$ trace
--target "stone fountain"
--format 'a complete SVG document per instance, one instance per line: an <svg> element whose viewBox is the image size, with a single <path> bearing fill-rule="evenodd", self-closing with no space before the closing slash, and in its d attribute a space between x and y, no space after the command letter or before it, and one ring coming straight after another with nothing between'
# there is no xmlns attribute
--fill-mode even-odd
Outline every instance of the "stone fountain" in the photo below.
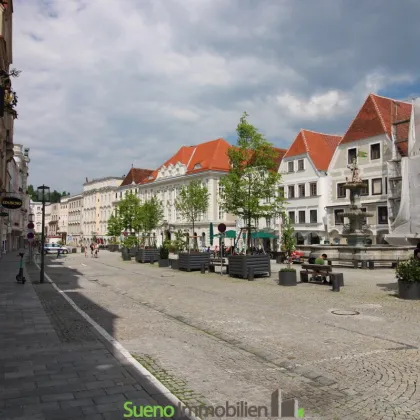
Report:
<svg viewBox="0 0 420 420"><path fill-rule="evenodd" d="M365 246L367 237L368 235L365 230L366 228L365 222L367 217L371 217L373 214L362 211L360 204L360 197L361 191L365 185L360 177L356 159L354 159L352 163L348 167L351 171L352 174L351 179L347 178L344 187L345 189L350 191L350 206L348 211L344 212L343 216L349 219L349 223L344 226L343 232L343 236L347 238L348 245L355 246Z"/></svg>

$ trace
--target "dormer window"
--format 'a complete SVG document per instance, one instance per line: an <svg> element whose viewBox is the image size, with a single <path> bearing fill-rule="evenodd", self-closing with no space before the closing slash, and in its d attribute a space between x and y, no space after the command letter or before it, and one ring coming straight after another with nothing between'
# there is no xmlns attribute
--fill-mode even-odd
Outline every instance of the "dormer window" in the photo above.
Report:
<svg viewBox="0 0 420 420"><path fill-rule="evenodd" d="M288 161L288 171L289 173L294 172L294 161L290 161L289 163Z"/></svg>
<svg viewBox="0 0 420 420"><path fill-rule="evenodd" d="M298 171L304 171L304 161L303 159L299 159L298 162Z"/></svg>
<svg viewBox="0 0 420 420"><path fill-rule="evenodd" d="M151 174L148 178L149 180L153 180L153 176Z"/></svg>
<svg viewBox="0 0 420 420"><path fill-rule="evenodd" d="M202 167L201 163L197 163L197 165L196 163L193 169L195 170L203 168Z"/></svg>

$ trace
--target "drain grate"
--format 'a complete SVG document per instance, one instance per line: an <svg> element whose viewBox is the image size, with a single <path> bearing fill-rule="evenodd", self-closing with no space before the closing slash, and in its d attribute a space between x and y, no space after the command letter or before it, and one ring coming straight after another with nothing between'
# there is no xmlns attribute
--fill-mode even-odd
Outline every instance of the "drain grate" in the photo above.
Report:
<svg viewBox="0 0 420 420"><path fill-rule="evenodd" d="M357 311L347 310L334 310L330 312L335 315L350 316L358 315L361 313Z"/></svg>

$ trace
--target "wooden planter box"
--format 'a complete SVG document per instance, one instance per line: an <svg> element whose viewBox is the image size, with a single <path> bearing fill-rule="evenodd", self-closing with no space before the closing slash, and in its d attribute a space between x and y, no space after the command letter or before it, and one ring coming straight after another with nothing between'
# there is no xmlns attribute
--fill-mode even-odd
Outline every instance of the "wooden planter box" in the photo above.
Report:
<svg viewBox="0 0 420 420"><path fill-rule="evenodd" d="M131 259L130 251L126 248L123 248L121 254L124 261L132 260Z"/></svg>
<svg viewBox="0 0 420 420"><path fill-rule="evenodd" d="M135 257L138 251L138 248L136 247L132 247L130 250L130 255L131 257Z"/></svg>
<svg viewBox="0 0 420 420"><path fill-rule="evenodd" d="M296 286L297 284L297 275L296 271L279 271L279 285L284 286Z"/></svg>
<svg viewBox="0 0 420 420"><path fill-rule="evenodd" d="M172 269L177 270L179 269L179 259L170 259L170 265Z"/></svg>
<svg viewBox="0 0 420 420"><path fill-rule="evenodd" d="M210 253L179 253L179 270L184 270L188 271L195 270L201 270L203 262L207 268L210 263Z"/></svg>
<svg viewBox="0 0 420 420"><path fill-rule="evenodd" d="M168 259L159 259L158 262L158 264L160 268L164 268L169 267L169 264L170 260Z"/></svg>
<svg viewBox="0 0 420 420"><path fill-rule="evenodd" d="M140 263L144 263L153 261L157 261L159 258L159 250L154 248L150 248L152 249L140 249L136 252L135 257L136 261Z"/></svg>
<svg viewBox="0 0 420 420"><path fill-rule="evenodd" d="M271 268L270 257L267 255L233 255L228 257L229 269L229 275L233 277L234 276L240 277L244 279L248 277L248 270L252 267L254 271L254 275L271 275Z"/></svg>
<svg viewBox="0 0 420 420"><path fill-rule="evenodd" d="M420 300L420 283L419 281L415 282L408 282L400 280L398 280L398 294L401 299L412 300Z"/></svg>

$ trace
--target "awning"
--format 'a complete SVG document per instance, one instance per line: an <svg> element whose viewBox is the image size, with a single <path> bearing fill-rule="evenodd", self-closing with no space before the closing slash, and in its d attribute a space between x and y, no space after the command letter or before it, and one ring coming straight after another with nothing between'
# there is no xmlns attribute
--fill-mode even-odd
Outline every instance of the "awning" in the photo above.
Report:
<svg viewBox="0 0 420 420"><path fill-rule="evenodd" d="M265 232L254 232L250 234L253 239L278 239L278 236L275 235L271 233Z"/></svg>
<svg viewBox="0 0 420 420"><path fill-rule="evenodd" d="M237 234L236 235L236 231L232 230L229 230L225 232L223 236L226 238L233 239L235 239ZM222 234L217 234L213 236L216 237L220 237L221 235Z"/></svg>

